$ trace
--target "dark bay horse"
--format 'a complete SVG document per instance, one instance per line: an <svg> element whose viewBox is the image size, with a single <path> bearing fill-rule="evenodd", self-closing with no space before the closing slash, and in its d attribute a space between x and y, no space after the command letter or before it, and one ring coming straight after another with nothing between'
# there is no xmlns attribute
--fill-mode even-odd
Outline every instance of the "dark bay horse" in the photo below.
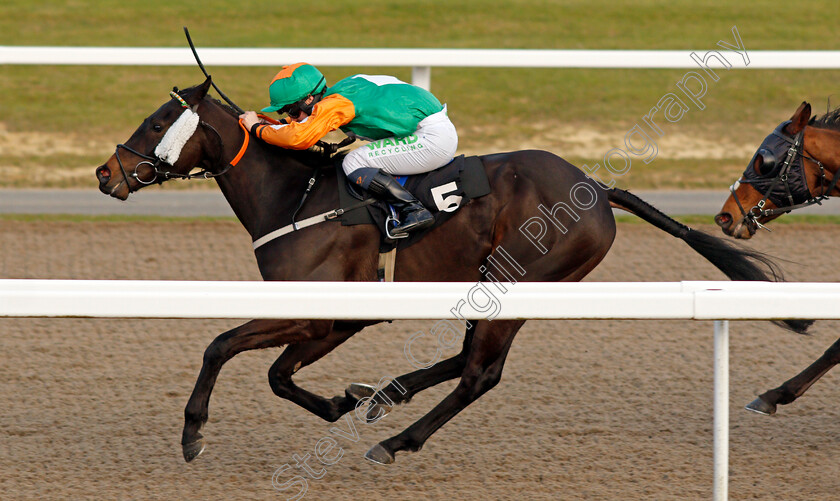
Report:
<svg viewBox="0 0 840 501"><path fill-rule="evenodd" d="M543 151L518 151L481 157L493 191L489 195L470 201L447 222L398 254L395 277L399 281L492 281L485 265L504 252L526 271L522 281L579 281L601 262L614 240L616 228L611 205L629 211L682 240L734 280L778 280L777 269L769 259L678 223L624 190L608 190L556 155ZM209 77L204 83L176 93L142 123L133 135L96 172L101 192L122 200L146 185L188 175L194 167L203 168L207 177L213 177L253 241L290 222L313 169L331 166L335 160L318 152L283 150L252 139L246 149L242 146L249 137L239 125L236 112L207 96ZM365 397L363 386L353 385L342 395L327 399L296 386L291 378L297 371L319 359L373 321L257 319L217 336L207 347L197 381L185 409L185 423L181 442L185 459L191 461L205 449L201 431L207 421L211 390L223 364L241 351L286 346L269 371L268 381L276 396L288 399L327 421L336 421ZM459 384L439 405L399 434L374 446L365 457L380 463L392 462L397 451L417 451L438 428L499 382L508 349L525 320L473 321L465 334L461 353L430 367L397 377L401 392L388 395L395 403L407 402L414 394L444 381L460 378ZM374 226L343 226L335 222L328 222L275 239L254 251L264 280L375 281L380 234ZM312 192L298 220L339 207L336 176L325 176ZM182 137L183 147L172 157L168 131L183 129L175 121L195 119L194 114L201 118L187 137ZM525 224L541 215L541 207L552 215L539 232ZM790 328L802 330L808 326L790 321Z"/></svg>
<svg viewBox="0 0 840 501"><path fill-rule="evenodd" d="M783 214L804 206L811 205L840 194L840 108L828 112L821 117L812 117L810 103L803 102L788 121L782 123L767 137L751 160L742 176L730 189L731 193L715 220L726 235L742 239L749 239L765 224ZM840 362L840 339L815 362L799 374L778 387L762 394L747 406L748 410L768 415L775 414L778 405L791 403L800 396L831 368Z"/></svg>

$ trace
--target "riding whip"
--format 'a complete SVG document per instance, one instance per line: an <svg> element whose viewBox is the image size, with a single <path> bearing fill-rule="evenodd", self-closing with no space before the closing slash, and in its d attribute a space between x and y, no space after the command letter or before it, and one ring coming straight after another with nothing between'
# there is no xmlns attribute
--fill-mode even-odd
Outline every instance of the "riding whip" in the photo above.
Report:
<svg viewBox="0 0 840 501"><path fill-rule="evenodd" d="M195 47L191 38L187 26L183 27L186 37L196 61L206 78L210 78L210 76L206 70L198 55ZM211 80L211 84L218 94L233 108L240 114L245 112L238 106L219 89L215 82Z"/></svg>

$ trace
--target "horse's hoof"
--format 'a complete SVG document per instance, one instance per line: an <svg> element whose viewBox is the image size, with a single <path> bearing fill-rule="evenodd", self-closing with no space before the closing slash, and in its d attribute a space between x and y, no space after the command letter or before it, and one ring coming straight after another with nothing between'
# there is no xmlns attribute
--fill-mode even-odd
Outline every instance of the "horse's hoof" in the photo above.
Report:
<svg viewBox="0 0 840 501"><path fill-rule="evenodd" d="M745 409L749 411L768 416L775 414L776 410L776 405L767 403L760 396L753 401L745 406Z"/></svg>
<svg viewBox="0 0 840 501"><path fill-rule="evenodd" d="M365 417L367 424L371 424L376 422L385 417L394 408L387 404L378 402L374 397L368 407Z"/></svg>
<svg viewBox="0 0 840 501"><path fill-rule="evenodd" d="M191 462L201 454L204 450L206 446L204 439L200 439L196 441L189 444L182 445L182 449L184 458L186 462Z"/></svg>
<svg viewBox="0 0 840 501"><path fill-rule="evenodd" d="M358 401L363 399L372 397L376 393L377 389L373 386L361 383L351 383L345 391L348 396L354 398Z"/></svg>
<svg viewBox="0 0 840 501"><path fill-rule="evenodd" d="M364 455L365 459L375 463L383 465L392 464L395 460L394 455L389 452L380 444L376 444Z"/></svg>

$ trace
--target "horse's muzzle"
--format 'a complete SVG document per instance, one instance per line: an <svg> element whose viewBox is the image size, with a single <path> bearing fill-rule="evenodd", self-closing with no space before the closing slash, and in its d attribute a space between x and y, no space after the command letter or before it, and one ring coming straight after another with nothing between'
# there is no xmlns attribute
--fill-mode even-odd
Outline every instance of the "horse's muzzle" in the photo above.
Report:
<svg viewBox="0 0 840 501"><path fill-rule="evenodd" d="M99 189L102 193L121 200L127 199L129 192L125 182L113 179L111 167L110 169L106 163L96 169L95 174L99 184Z"/></svg>
<svg viewBox="0 0 840 501"><path fill-rule="evenodd" d="M728 212L721 212L714 217L714 221L722 230L725 235L739 239L750 239L755 233L758 226L749 218L745 218L736 224L734 217Z"/></svg>

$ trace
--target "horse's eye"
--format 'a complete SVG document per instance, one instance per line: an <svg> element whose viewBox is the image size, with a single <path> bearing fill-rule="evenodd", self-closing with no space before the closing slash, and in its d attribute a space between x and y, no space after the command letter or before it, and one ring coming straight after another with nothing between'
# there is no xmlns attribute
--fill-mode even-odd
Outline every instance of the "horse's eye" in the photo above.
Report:
<svg viewBox="0 0 840 501"><path fill-rule="evenodd" d="M154 124L153 126L153 130L156 132L161 132L163 128L162 125L158 124Z"/></svg>

